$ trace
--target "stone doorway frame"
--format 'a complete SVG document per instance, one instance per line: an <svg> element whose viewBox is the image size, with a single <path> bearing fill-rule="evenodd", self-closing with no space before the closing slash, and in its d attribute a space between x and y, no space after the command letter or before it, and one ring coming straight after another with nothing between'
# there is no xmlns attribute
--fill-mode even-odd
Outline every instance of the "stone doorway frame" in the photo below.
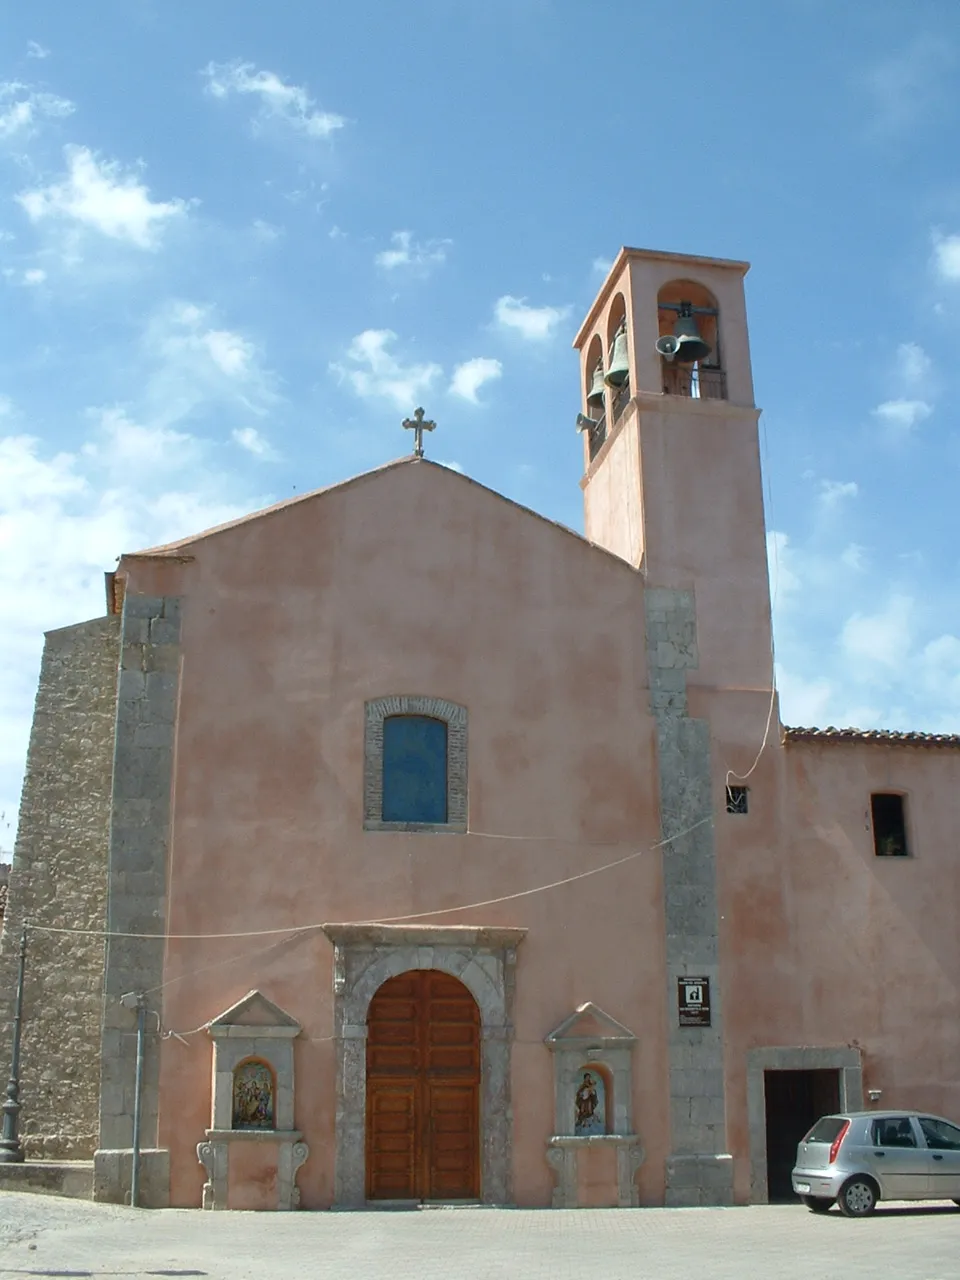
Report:
<svg viewBox="0 0 960 1280"><path fill-rule="evenodd" d="M860 1049L850 1047L828 1048L804 1047L769 1047L750 1050L747 1054L747 1111L751 1172L750 1203L768 1204L767 1167L767 1143L764 1072L768 1070L837 1070L839 1074L840 1110L859 1111L863 1108L862 1058Z"/></svg>
<svg viewBox="0 0 960 1280"><path fill-rule="evenodd" d="M481 1199L484 1204L512 1205L513 1126L510 1071L513 1035L512 1010L515 981L516 949L528 930L502 927L352 924L326 924L323 930L334 946L334 1035L337 1063L336 1147L334 1209L363 1208L366 1204L366 1049L368 1008L373 995L386 980L410 970L435 969L461 980L477 1002L481 1020L480 1136L481 1142Z"/></svg>

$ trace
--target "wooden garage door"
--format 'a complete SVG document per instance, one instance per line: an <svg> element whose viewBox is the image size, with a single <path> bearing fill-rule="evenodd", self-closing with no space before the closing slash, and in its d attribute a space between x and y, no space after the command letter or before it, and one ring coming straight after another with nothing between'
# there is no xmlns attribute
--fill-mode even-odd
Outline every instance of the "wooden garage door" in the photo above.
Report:
<svg viewBox="0 0 960 1280"><path fill-rule="evenodd" d="M425 1199L454 1200L479 1198L479 1126L480 1024L478 1007L466 987L456 979L434 970L410 971L386 982L373 997L368 1015L366 1148L367 1194L370 1199Z"/></svg>

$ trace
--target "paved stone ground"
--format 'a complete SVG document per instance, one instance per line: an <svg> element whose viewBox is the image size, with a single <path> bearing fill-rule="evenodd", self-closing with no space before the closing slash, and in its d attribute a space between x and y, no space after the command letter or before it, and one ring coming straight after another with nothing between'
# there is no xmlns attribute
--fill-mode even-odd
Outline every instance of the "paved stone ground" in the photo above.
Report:
<svg viewBox="0 0 960 1280"><path fill-rule="evenodd" d="M144 1211L0 1191L0 1277L201 1276L216 1280L280 1280L288 1277L347 1280L572 1280L855 1280L956 1280L960 1273L960 1213L952 1206L883 1206L867 1221L848 1221L835 1210L817 1217L798 1206L676 1210L516 1211L466 1208L415 1212L258 1214L187 1211Z"/></svg>

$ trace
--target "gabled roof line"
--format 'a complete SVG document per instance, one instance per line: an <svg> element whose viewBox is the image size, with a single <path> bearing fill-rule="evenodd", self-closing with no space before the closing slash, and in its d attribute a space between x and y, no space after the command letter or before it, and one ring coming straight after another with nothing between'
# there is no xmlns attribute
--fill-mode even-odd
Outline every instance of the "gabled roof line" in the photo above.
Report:
<svg viewBox="0 0 960 1280"><path fill-rule="evenodd" d="M184 563L195 558L182 550L205 539L264 518L269 518L296 505L319 497L334 490L342 490L403 466L425 466L455 478L454 482L464 482L477 488L506 504L574 539L580 544L614 561L630 573L643 577L642 571L611 551L590 540L571 528L526 506L469 476L429 459L409 455L344 480L280 502L170 543L123 555L120 560L157 559L178 560Z"/></svg>

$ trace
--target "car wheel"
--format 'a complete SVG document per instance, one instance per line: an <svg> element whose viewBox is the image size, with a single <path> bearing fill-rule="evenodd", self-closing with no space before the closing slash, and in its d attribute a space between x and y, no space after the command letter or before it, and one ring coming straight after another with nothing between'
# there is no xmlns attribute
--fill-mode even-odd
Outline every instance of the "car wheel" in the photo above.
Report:
<svg viewBox="0 0 960 1280"><path fill-rule="evenodd" d="M832 1199L808 1195L801 1195L799 1200L811 1211L817 1213L823 1213L828 1211L831 1207L833 1203Z"/></svg>
<svg viewBox="0 0 960 1280"><path fill-rule="evenodd" d="M872 1213L876 1207L877 1199L877 1190L872 1181L862 1177L854 1177L847 1182L842 1189L838 1198L838 1203L841 1213L849 1217L863 1217Z"/></svg>

